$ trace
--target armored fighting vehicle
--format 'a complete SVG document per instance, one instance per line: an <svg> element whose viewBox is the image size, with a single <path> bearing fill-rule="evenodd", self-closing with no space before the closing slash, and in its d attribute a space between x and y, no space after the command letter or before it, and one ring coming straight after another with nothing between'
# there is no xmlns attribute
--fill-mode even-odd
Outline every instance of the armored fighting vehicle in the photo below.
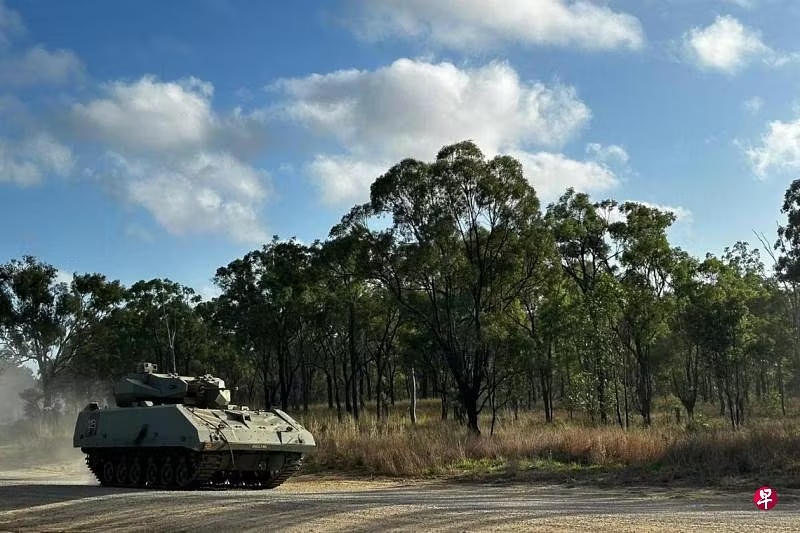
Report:
<svg viewBox="0 0 800 533"><path fill-rule="evenodd" d="M250 410L246 407L230 405L230 393L221 379L209 375L193 377L156 373L156 366L150 363L138 363L136 373L126 375L113 387L117 407L101 408L93 401L79 413L72 443L85 453L87 465L102 485L167 489L182 489L207 487L267 489L276 487L298 471L304 455L316 448L314 437L295 420L279 409Z"/></svg>

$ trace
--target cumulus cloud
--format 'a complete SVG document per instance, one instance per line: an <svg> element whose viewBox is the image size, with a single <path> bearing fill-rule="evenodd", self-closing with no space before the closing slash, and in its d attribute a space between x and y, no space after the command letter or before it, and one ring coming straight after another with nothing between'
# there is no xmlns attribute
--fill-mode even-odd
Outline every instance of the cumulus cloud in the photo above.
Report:
<svg viewBox="0 0 800 533"><path fill-rule="evenodd" d="M38 45L29 49L20 55L12 55L5 57L0 57L0 86L24 86L46 84L64 84L79 78L83 75L84 69L82 61L72 52L68 50L49 51L42 46Z"/></svg>
<svg viewBox="0 0 800 533"><path fill-rule="evenodd" d="M51 174L66 176L72 171L74 160L71 150L46 134L40 134L20 141L12 141L0 139L0 182L6 181L24 186L34 185L40 182L45 174Z"/></svg>
<svg viewBox="0 0 800 533"><path fill-rule="evenodd" d="M338 144L342 152L331 154L318 154L305 168L320 187L324 201L335 204L364 198L370 183L393 163L407 156L427 160L444 145L471 138L489 155L511 150L524 151L532 146L557 148L576 135L590 121L591 111L579 98L574 88L558 84L549 85L539 82L524 83L508 64L494 62L478 68L459 68L449 63L430 63L418 60L400 59L390 65L373 71L347 70L279 81L269 89L283 93L285 100L279 111L283 116Z"/></svg>
<svg viewBox="0 0 800 533"><path fill-rule="evenodd" d="M599 143L589 143L586 148L586 153L603 162L614 162L624 164L628 162L629 156L625 149L617 145L603 145Z"/></svg>
<svg viewBox="0 0 800 533"><path fill-rule="evenodd" d="M759 32L747 28L732 16L726 15L717 17L712 24L704 28L695 27L683 36L684 54L699 68L719 71L731 74L739 71L755 60L760 60L771 66L781 66L798 58L795 54L785 54L777 52L763 42Z"/></svg>
<svg viewBox="0 0 800 533"><path fill-rule="evenodd" d="M378 162L360 160L352 156L346 155L337 155L319 154L307 166L308 173L317 183L324 194L323 200L330 205L336 205L362 197L365 192L369 190L372 182L389 169L393 162L389 160Z"/></svg>
<svg viewBox="0 0 800 533"><path fill-rule="evenodd" d="M787 170L795 171L800 169L800 118L789 122L774 121L769 124L768 132L761 137L761 145L757 147L746 147L745 152L757 176L763 178L772 170L780 171Z"/></svg>
<svg viewBox="0 0 800 533"><path fill-rule="evenodd" d="M72 108L75 130L96 142L108 152L107 181L129 201L148 210L161 225L174 234L207 233L226 234L241 242L261 242L267 237L259 218L260 207L267 198L267 173L245 162L237 153L243 140L249 140L253 121L238 109L225 117L212 109L213 85L194 78L168 82L159 81L150 75L132 83L114 82L105 87L105 96L86 103L77 104Z"/></svg>
<svg viewBox="0 0 800 533"><path fill-rule="evenodd" d="M10 9L0 0L0 87L14 87L45 84L62 84L81 77L84 69L82 61L72 52L68 50L60 50L50 51L40 44L23 51L16 50L12 45L15 39L25 33L25 27L21 18L18 13Z"/></svg>
<svg viewBox="0 0 800 533"><path fill-rule="evenodd" d="M199 152L189 156L177 158L173 160L129 159L118 153L109 153L111 163L110 178L115 180L115 186L121 188L128 200L148 210L159 223L170 232L177 235L215 233L228 235L241 242L262 242L267 236L261 225L258 208L267 195L263 183L266 177L265 173L240 162L228 154Z"/></svg>
<svg viewBox="0 0 800 533"><path fill-rule="evenodd" d="M475 69L461 69L450 63L433 63L401 58L389 66L372 71L348 70L280 81L275 85L288 96L285 114L317 131L330 135L347 144L380 143L395 156L406 155L419 156L430 154L430 148L465 136L473 138L490 152L513 141L557 146L569 139L589 121L591 113L572 87L521 82L515 70L505 63L492 63Z"/></svg>
<svg viewBox="0 0 800 533"><path fill-rule="evenodd" d="M555 199L569 187L584 192L598 192L607 190L618 185L618 179L613 170L608 166L596 161L579 161L568 158L564 154L546 152L530 153L523 151L512 151L508 154L518 159L523 166L525 175L540 196L548 200Z"/></svg>
<svg viewBox="0 0 800 533"><path fill-rule="evenodd" d="M574 47L589 50L638 49L643 45L644 37L640 22L633 15L614 11L608 7L588 0L497 0L489 2L481 0L386 0L382 1L360 0L361 13L352 24L357 35L366 40L373 41L391 37L397 37L417 40L422 39L447 48L477 50L506 43Z"/></svg>
<svg viewBox="0 0 800 533"><path fill-rule="evenodd" d="M210 98L213 93L211 85L192 78L175 82L160 82L152 76L146 76L133 83L117 82L106 85L105 90L108 96L85 104L75 104L73 111L78 122L87 126L86 133L96 139L130 150L149 152L192 150L205 145L210 139L214 120L211 109Z"/></svg>
<svg viewBox="0 0 800 533"><path fill-rule="evenodd" d="M82 174L99 178L118 196L149 211L157 221L173 234L221 233L243 242L261 242L266 236L260 221L260 209L267 196L268 174L246 162L264 145L263 118L236 108L230 113L219 113L212 108L213 85L195 78L164 82L148 75L131 82L115 81L100 87L98 97L75 104L66 110L69 137L79 149L76 153L87 160ZM0 99L0 112L5 120L0 126L0 173L0 181L32 186L49 175L70 175L77 164L72 150L51 136L43 134L17 139L14 130L47 131L28 111L28 105L13 96L3 95ZM51 51L40 45L18 50L13 39L25 32L21 19L0 1L0 87L15 89L23 86L70 83L83 75L83 64L73 52L66 50Z"/></svg>

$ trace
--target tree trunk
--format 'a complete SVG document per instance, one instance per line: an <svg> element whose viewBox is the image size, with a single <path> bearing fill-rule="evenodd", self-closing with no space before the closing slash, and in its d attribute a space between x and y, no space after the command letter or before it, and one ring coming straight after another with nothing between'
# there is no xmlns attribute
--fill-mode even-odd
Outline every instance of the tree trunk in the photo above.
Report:
<svg viewBox="0 0 800 533"><path fill-rule="evenodd" d="M341 399L340 390L340 381L337 375L337 366L333 360L332 362L333 376L333 383L334 397L336 406L337 414L337 420L341 423L343 419L343 415Z"/></svg>
<svg viewBox="0 0 800 533"><path fill-rule="evenodd" d="M354 418L358 421L360 408L358 369L358 354L355 336L356 327L355 322L355 304L352 300L349 305L348 333L348 349L350 357L351 375L352 413Z"/></svg>
<svg viewBox="0 0 800 533"><path fill-rule="evenodd" d="M327 397L328 399L328 408L333 411L334 405L333 382L330 373L326 372Z"/></svg>
<svg viewBox="0 0 800 533"><path fill-rule="evenodd" d="M474 390L466 388L461 388L461 404L466 412L467 422L467 428L473 435L478 436L481 434L479 427L478 414L478 395Z"/></svg>
<svg viewBox="0 0 800 533"><path fill-rule="evenodd" d="M780 357L778 361L777 375L778 379L778 388L780 400L782 416L786 418L785 395L785 389L783 373L782 366L782 357Z"/></svg>
<svg viewBox="0 0 800 533"><path fill-rule="evenodd" d="M347 413L352 413L351 397L351 388L352 374L348 373L348 359L345 354L341 354L341 365L342 379L344 387L345 409Z"/></svg>
<svg viewBox="0 0 800 533"><path fill-rule="evenodd" d="M638 394L640 403L640 411L643 418L644 425L648 427L651 425L651 411L652 389L652 383L650 365L650 359L646 349L637 349L639 366Z"/></svg>
<svg viewBox="0 0 800 533"><path fill-rule="evenodd" d="M383 370L380 356L377 360L376 365L377 373L375 385L376 409L376 418L381 421L384 410L383 408L385 401L384 402L383 380Z"/></svg>
<svg viewBox="0 0 800 533"><path fill-rule="evenodd" d="M302 394L303 412L306 413L309 411L310 395L310 385L313 380L314 372L305 364L302 373L303 378L302 389Z"/></svg>
<svg viewBox="0 0 800 533"><path fill-rule="evenodd" d="M554 418L553 415L553 400L552 369L553 349L552 342L548 346L548 350L547 363L540 368L540 381L545 418L546 423L552 423Z"/></svg>
<svg viewBox="0 0 800 533"><path fill-rule="evenodd" d="M278 351L278 367L279 379L280 401L282 411L287 411L289 407L289 391L287 385L287 365L286 348L282 345L284 341L280 341L281 345Z"/></svg>
<svg viewBox="0 0 800 533"><path fill-rule="evenodd" d="M415 369L413 364L410 369L410 397L411 401L410 404L410 419L412 424L416 424L417 420L416 410L417 406L417 391Z"/></svg>

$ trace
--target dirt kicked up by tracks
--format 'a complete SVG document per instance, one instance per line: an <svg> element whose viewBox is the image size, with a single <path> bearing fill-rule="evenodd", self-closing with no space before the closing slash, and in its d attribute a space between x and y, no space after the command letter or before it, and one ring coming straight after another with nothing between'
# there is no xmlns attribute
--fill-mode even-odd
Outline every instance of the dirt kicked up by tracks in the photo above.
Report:
<svg viewBox="0 0 800 533"><path fill-rule="evenodd" d="M285 531L546 531L605 530L619 533L629 531L800 531L800 494L781 492L779 505L769 513L755 510L749 493L726 494L714 492L641 488L610 490L524 484L475 484L431 482L362 481L304 476L296 477L277 489L266 491L229 490L167 491L99 487L83 465L77 462L55 467L8 470L0 471L0 531Z"/></svg>

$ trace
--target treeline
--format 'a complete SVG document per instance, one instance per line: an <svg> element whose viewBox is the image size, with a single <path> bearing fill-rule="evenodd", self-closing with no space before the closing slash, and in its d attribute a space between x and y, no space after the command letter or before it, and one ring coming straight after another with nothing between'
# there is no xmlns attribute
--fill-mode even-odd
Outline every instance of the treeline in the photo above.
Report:
<svg viewBox="0 0 800 533"><path fill-rule="evenodd" d="M368 404L381 419L399 398L440 397L443 418L456 417L477 433L479 413L506 409L541 409L547 422L554 420L555 407L586 414L595 423L651 424L654 399L673 394L691 419L699 402L714 404L735 429L745 422L753 400L771 402L785 414L787 397L800 392L800 291L800 179L790 185L781 212L787 217L774 246L765 246L773 262L767 270L756 249L743 242L700 260L669 244L667 233L676 215L637 203L598 202L571 190L543 210L518 161L503 155L487 160L473 143L464 142L443 148L433 163L404 159L372 184L370 202L353 208L323 241L311 245L277 239L218 269L213 279L221 295L205 302L190 288L168 280L140 281L127 288L98 274L76 275L70 284L56 283L56 269L30 256L0 266L0 355L16 362L31 361L38 370L42 405L49 406L57 397L97 395L97 387L130 370L136 361L147 360L184 374L213 373L225 378L237 403L305 410L312 403L325 403L340 415L358 418Z"/></svg>

